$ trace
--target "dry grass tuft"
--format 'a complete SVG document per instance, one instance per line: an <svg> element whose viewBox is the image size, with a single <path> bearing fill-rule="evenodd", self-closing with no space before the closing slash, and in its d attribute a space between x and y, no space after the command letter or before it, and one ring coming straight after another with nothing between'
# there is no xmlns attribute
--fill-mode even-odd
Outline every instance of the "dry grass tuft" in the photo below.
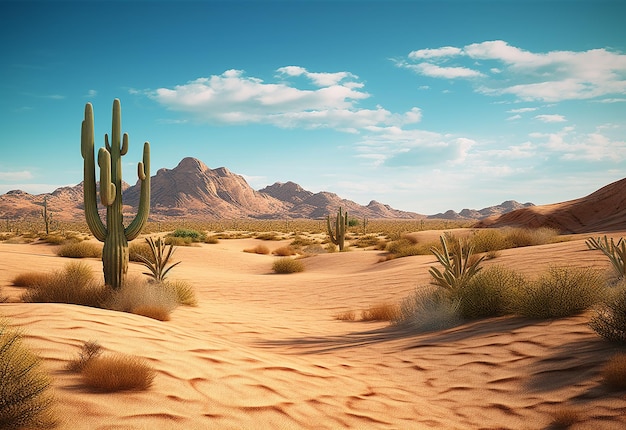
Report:
<svg viewBox="0 0 626 430"><path fill-rule="evenodd" d="M45 283L50 282L51 276L50 274L41 272L28 272L17 275L12 281L12 285L19 287L34 287Z"/></svg>
<svg viewBox="0 0 626 430"><path fill-rule="evenodd" d="M91 360L99 356L102 352L102 348L100 344L96 341L91 340L85 342L81 347L81 351L79 352L78 357L69 361L66 366L66 369L73 372L81 372Z"/></svg>
<svg viewBox="0 0 626 430"><path fill-rule="evenodd" d="M613 390L620 390L618 391L626 390L626 353L621 353L613 356L606 362L601 371L604 385Z"/></svg>
<svg viewBox="0 0 626 430"><path fill-rule="evenodd" d="M135 262L141 262L140 256L146 259L152 259L153 257L152 251L149 244L143 240L139 241L135 240L129 243L129 260Z"/></svg>
<svg viewBox="0 0 626 430"><path fill-rule="evenodd" d="M70 242L62 245L58 248L56 252L58 256L62 257L75 258L102 258L102 246L98 244L91 242Z"/></svg>
<svg viewBox="0 0 626 430"><path fill-rule="evenodd" d="M270 253L270 249L265 245L264 244L260 244L252 248L244 249L244 252L248 253L252 253L266 255Z"/></svg>
<svg viewBox="0 0 626 430"><path fill-rule="evenodd" d="M426 332L446 329L459 325L463 321L459 312L459 304L458 300L451 300L447 292L439 288L429 287L418 288L401 302L399 317L394 323L401 325L405 325L418 332Z"/></svg>
<svg viewBox="0 0 626 430"><path fill-rule="evenodd" d="M9 329L7 321L0 321L0 429L21 429L30 428L34 429L55 428L57 421L52 411L54 399L50 391L51 381L41 367L41 360L22 344L22 336L20 332Z"/></svg>
<svg viewBox="0 0 626 430"><path fill-rule="evenodd" d="M120 289L112 292L110 299L105 303L105 307L112 310L135 313L134 311L152 307L160 309L158 314L171 313L178 305L178 299L177 292L172 288L168 288L166 283L151 282L138 276L128 276Z"/></svg>
<svg viewBox="0 0 626 430"><path fill-rule="evenodd" d="M283 246L278 248L273 251L272 250L272 254L285 257L290 256L297 255L297 250L291 246L287 245L289 246Z"/></svg>
<svg viewBox="0 0 626 430"><path fill-rule="evenodd" d="M112 392L126 390L146 390L151 386L156 375L155 370L142 358L119 354L110 354L96 357L88 361L81 373L86 385L98 391L107 392Z"/></svg>
<svg viewBox="0 0 626 430"><path fill-rule="evenodd" d="M600 305L596 311L596 313L591 319L589 323L590 327L600 336L610 341L617 342L626 343L626 287L623 285L615 287L617 290L613 296Z"/></svg>
<svg viewBox="0 0 626 430"><path fill-rule="evenodd" d="M397 320L400 316L400 308L397 304L383 303L370 306L361 312L361 321L385 321L389 322Z"/></svg>
<svg viewBox="0 0 626 430"><path fill-rule="evenodd" d="M192 285L185 281L181 280L177 280L175 281L165 281L164 286L174 291L179 304L185 306L190 306L194 307L198 305L198 302Z"/></svg>
<svg viewBox="0 0 626 430"><path fill-rule="evenodd" d="M170 316L171 310L165 307L157 305L140 305L131 309L131 313L161 321L168 321L172 318Z"/></svg>
<svg viewBox="0 0 626 430"><path fill-rule="evenodd" d="M287 257L282 258L278 259L273 263L272 268L273 271L278 274L288 274L292 273L301 272L305 270L304 264L299 260L294 259Z"/></svg>
<svg viewBox="0 0 626 430"><path fill-rule="evenodd" d="M87 264L80 262L74 262L65 265L62 271L53 272L39 282L28 287L28 289L22 297L25 302L48 303L61 303L74 304L95 307L101 307L103 302L105 301L110 293L109 289L96 281L92 270Z"/></svg>

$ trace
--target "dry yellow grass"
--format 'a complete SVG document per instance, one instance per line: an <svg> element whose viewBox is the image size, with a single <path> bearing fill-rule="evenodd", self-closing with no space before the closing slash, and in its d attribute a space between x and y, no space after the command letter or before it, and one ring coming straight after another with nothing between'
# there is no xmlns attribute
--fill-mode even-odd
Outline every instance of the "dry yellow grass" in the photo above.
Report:
<svg viewBox="0 0 626 430"><path fill-rule="evenodd" d="M390 322L398 319L400 314L400 309L397 304L385 303L381 303L369 307L361 312L361 321L385 321Z"/></svg>
<svg viewBox="0 0 626 430"><path fill-rule="evenodd" d="M146 360L141 358L117 353L117 354L102 355L89 360L87 364L83 369L81 374L86 385L98 391L109 392L128 390L146 390L151 386L155 377L156 373Z"/></svg>
<svg viewBox="0 0 626 430"><path fill-rule="evenodd" d="M626 353L620 353L610 358L603 367L601 373L603 379L603 383L608 387L615 390L626 390Z"/></svg>
<svg viewBox="0 0 626 430"><path fill-rule="evenodd" d="M261 254L265 255L270 253L270 249L265 245L264 244L260 244L252 248L250 248L244 249L244 252L250 253Z"/></svg>
<svg viewBox="0 0 626 430"><path fill-rule="evenodd" d="M562 406L552 412L552 420L549 428L553 430L564 430L569 428L573 425L579 422L581 419L579 412L574 409L566 406Z"/></svg>
<svg viewBox="0 0 626 430"><path fill-rule="evenodd" d="M278 248L273 251L272 250L272 254L279 256L283 256L283 257L296 255L297 254L297 250L293 248L294 247L287 245L289 246L283 246Z"/></svg>
<svg viewBox="0 0 626 430"><path fill-rule="evenodd" d="M131 313L147 317L161 321L168 321L171 319L170 315L171 309L162 306L156 305L141 305L131 309Z"/></svg>

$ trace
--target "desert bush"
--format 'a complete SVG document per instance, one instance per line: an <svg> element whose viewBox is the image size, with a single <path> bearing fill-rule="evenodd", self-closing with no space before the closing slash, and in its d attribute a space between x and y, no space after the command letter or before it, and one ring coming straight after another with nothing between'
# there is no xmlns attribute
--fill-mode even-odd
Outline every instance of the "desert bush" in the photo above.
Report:
<svg viewBox="0 0 626 430"><path fill-rule="evenodd" d="M338 251L338 249L336 245L331 242L329 242L325 245L324 249L329 253L334 253Z"/></svg>
<svg viewBox="0 0 626 430"><path fill-rule="evenodd" d="M264 232L256 235L255 238L258 239L268 241L277 241L282 239L282 235L281 237L278 233L271 231L273 232Z"/></svg>
<svg viewBox="0 0 626 430"><path fill-rule="evenodd" d="M47 282L49 282L51 278L51 274L42 272L28 272L20 274L13 278L12 283L14 286L21 287L31 287Z"/></svg>
<svg viewBox="0 0 626 430"><path fill-rule="evenodd" d="M250 253L261 254L265 255L270 253L270 249L265 245L264 244L260 244L252 248L244 249L244 252Z"/></svg>
<svg viewBox="0 0 626 430"><path fill-rule="evenodd" d="M27 348L22 343L23 336L20 332L10 329L6 321L0 319L0 429L52 428L56 426L56 419L52 410L54 401L51 391L51 381L41 367L41 360Z"/></svg>
<svg viewBox="0 0 626 430"><path fill-rule="evenodd" d="M136 240L129 243L129 260L135 262L140 262L139 257L140 256L148 259L152 257L152 252L150 246L147 242L143 241Z"/></svg>
<svg viewBox="0 0 626 430"><path fill-rule="evenodd" d="M328 252L326 248L321 245L322 244L315 244L309 245L303 248L302 252L307 255L311 255L327 253Z"/></svg>
<svg viewBox="0 0 626 430"><path fill-rule="evenodd" d="M69 242L62 245L58 248L56 252L58 256L62 257L77 258L102 258L102 246L98 244L91 242Z"/></svg>
<svg viewBox="0 0 626 430"><path fill-rule="evenodd" d="M86 385L98 391L106 392L110 392L126 390L146 390L151 386L156 375L155 370L150 366L146 360L141 358L122 354L110 354L106 355L101 355L89 360L82 370L81 374Z"/></svg>
<svg viewBox="0 0 626 430"><path fill-rule="evenodd" d="M478 257L473 254L473 246L466 240L454 237L442 235L440 238L441 246L441 250L433 247L431 251L435 256L444 269L443 273L436 267L432 267L428 270L433 279L432 283L453 294L464 288L467 284L481 269L480 264L485 257ZM448 240L450 240L450 246L448 246Z"/></svg>
<svg viewBox="0 0 626 430"><path fill-rule="evenodd" d="M97 341L91 340L84 342L78 355L76 358L69 361L66 366L66 369L73 372L80 372L84 369L88 362L102 354L102 347Z"/></svg>
<svg viewBox="0 0 626 430"><path fill-rule="evenodd" d="M140 305L132 309L133 314L142 316L150 318L161 321L169 321L170 319L171 310L167 308L160 305Z"/></svg>
<svg viewBox="0 0 626 430"><path fill-rule="evenodd" d="M526 283L526 279L521 275L513 271L502 266L496 265L487 268L481 271L471 278L464 287L454 292L453 297L459 301L459 307L461 316L466 319L473 319L497 316L505 314L510 308L509 301L509 291L515 291L520 288Z"/></svg>
<svg viewBox="0 0 626 430"><path fill-rule="evenodd" d="M63 270L51 273L47 278L28 287L22 298L26 302L51 303L62 303L82 305L94 307L101 307L103 302L107 299L110 290L101 283L97 282L92 270L87 264L80 262L75 262L64 265Z"/></svg>
<svg viewBox="0 0 626 430"><path fill-rule="evenodd" d="M509 228L504 228L504 232L508 241L510 242L512 248L541 245L554 242L559 233L556 229L545 227L535 228L537 229L529 228Z"/></svg>
<svg viewBox="0 0 626 430"><path fill-rule="evenodd" d="M147 258L141 255L136 255L136 256L140 263L149 269L149 272L145 272L143 273L159 282L163 281L171 269L181 263L179 262L169 264L170 259L173 255L175 248L173 244L166 245L164 241L160 238L154 239L150 237L145 239L150 249L150 254ZM165 249L167 245L169 248Z"/></svg>
<svg viewBox="0 0 626 430"><path fill-rule="evenodd" d="M273 251L272 250L272 254L279 256L283 256L283 257L296 255L297 254L297 250L292 247L288 245L289 246L283 246L278 248Z"/></svg>
<svg viewBox="0 0 626 430"><path fill-rule="evenodd" d="M501 229L493 229L487 228L487 229L474 230L468 240L474 248L474 252L481 253L485 253L491 251L497 251L510 248L512 247L512 242L508 240L506 236Z"/></svg>
<svg viewBox="0 0 626 430"><path fill-rule="evenodd" d="M399 318L400 314L400 309L398 305L389 303L382 303L380 304L372 305L366 309L361 312L361 321L395 321Z"/></svg>
<svg viewBox="0 0 626 430"><path fill-rule="evenodd" d="M626 353L619 353L609 359L602 368L601 373L604 385L614 390L626 390Z"/></svg>
<svg viewBox="0 0 626 430"><path fill-rule="evenodd" d="M387 243L385 250L389 253L391 258L398 258L419 255L429 255L431 252L431 248L436 245L434 242L418 243L408 235L399 239Z"/></svg>
<svg viewBox="0 0 626 430"><path fill-rule="evenodd" d="M140 310L144 310L148 307L161 309L158 315L170 314L178 305L178 299L177 292L163 283L153 282L134 276L128 276L120 289L111 292L111 296L104 305L108 309L125 312L136 313Z"/></svg>
<svg viewBox="0 0 626 430"><path fill-rule="evenodd" d="M598 271L588 268L584 268L564 266L552 266L537 279L527 282L520 286L510 294L512 312L519 315L534 318L559 318L577 314L589 308L603 299L606 284L605 280Z"/></svg>
<svg viewBox="0 0 626 430"><path fill-rule="evenodd" d="M382 242L379 238L378 236L372 234L370 235L361 236L350 244L353 244L351 245L360 248L377 247Z"/></svg>
<svg viewBox="0 0 626 430"><path fill-rule="evenodd" d="M610 299L605 301L595 310L595 314L591 319L589 323L590 327L600 336L610 341L626 343L626 288L620 286Z"/></svg>
<svg viewBox="0 0 626 430"><path fill-rule="evenodd" d="M204 243L209 244L217 244L219 243L219 239L217 235L210 235L205 238Z"/></svg>
<svg viewBox="0 0 626 430"><path fill-rule="evenodd" d="M305 270L304 264L300 260L294 259L287 257L282 257L282 258L275 260L272 266L273 271L278 274L288 274L292 273L301 272Z"/></svg>
<svg viewBox="0 0 626 430"><path fill-rule="evenodd" d="M43 242L53 245L60 245L66 242L66 238L63 236L59 234L55 233L51 233L44 236L42 239Z"/></svg>
<svg viewBox="0 0 626 430"><path fill-rule="evenodd" d="M313 245L318 243L317 241L300 235L296 235L290 244L291 247L296 248L300 248Z"/></svg>
<svg viewBox="0 0 626 430"><path fill-rule="evenodd" d="M171 237L182 238L184 239L189 238L193 242L202 242L206 239L206 235L196 230L190 229L180 228L167 235Z"/></svg>
<svg viewBox="0 0 626 430"><path fill-rule="evenodd" d="M170 289L175 292L178 304L185 306L197 306L198 302L193 288L188 282L180 280L176 280L174 281L165 281L164 283L165 287Z"/></svg>
<svg viewBox="0 0 626 430"><path fill-rule="evenodd" d="M609 260L617 277L622 280L626 275L626 243L621 237L616 245L612 237L609 243L606 235L602 238L589 238L585 242L589 249L594 250L600 250Z"/></svg>
<svg viewBox="0 0 626 430"><path fill-rule="evenodd" d="M400 310L395 324L406 325L416 331L421 332L440 330L450 328L460 324L462 321L459 311L459 304L458 300L452 300L449 294L441 289L429 287L418 288L410 295L402 300L400 304Z"/></svg>

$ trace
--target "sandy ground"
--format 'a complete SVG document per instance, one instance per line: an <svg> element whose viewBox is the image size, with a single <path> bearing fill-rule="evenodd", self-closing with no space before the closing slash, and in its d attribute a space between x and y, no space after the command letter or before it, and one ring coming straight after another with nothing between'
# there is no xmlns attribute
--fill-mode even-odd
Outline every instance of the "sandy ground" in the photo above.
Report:
<svg viewBox="0 0 626 430"><path fill-rule="evenodd" d="M177 308L168 323L135 315L71 305L9 303L0 305L0 314L8 317L11 324L24 330L27 345L44 358L44 364L53 377L63 429L535 429L547 428L554 412L568 408L577 411L583 420L571 429L626 429L626 392L608 392L600 383L599 368L619 348L599 338L587 325L589 314L564 319L544 321L507 317L477 321L441 332L418 334L400 330L383 323L345 322L334 319L335 314L384 302L398 302L417 287L429 284L428 268L436 262L433 256L418 256L381 262L378 251L358 251L320 255L304 259L306 272L279 276L270 271L274 256L243 253L260 242L253 239L238 239L197 247L177 249L176 259L183 262L171 271L171 278L188 280L195 286L200 306ZM79 376L64 371L65 362L76 355L79 345L88 340L96 340L107 350L146 357L158 372L153 387L145 392L94 393L81 385ZM529 273L537 273L550 264L572 264L608 268L608 264L599 253L586 251L583 236L569 242L504 251L486 264L501 264ZM14 276L29 270L44 271L61 268L69 259L57 258L51 245L0 244L0 287L3 294L16 298L21 290L9 286ZM101 261L90 258L95 272L101 273ZM289 242L261 242L274 249ZM131 273L141 273L141 266L131 263Z"/></svg>

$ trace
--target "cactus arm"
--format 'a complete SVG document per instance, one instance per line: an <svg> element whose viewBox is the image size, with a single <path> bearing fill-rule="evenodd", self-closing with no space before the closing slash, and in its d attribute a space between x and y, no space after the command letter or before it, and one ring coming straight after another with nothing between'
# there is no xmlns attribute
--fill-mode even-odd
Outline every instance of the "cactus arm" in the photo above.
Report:
<svg viewBox="0 0 626 430"><path fill-rule="evenodd" d="M151 190L150 173L150 146L148 142L145 142L143 152L143 162L138 162L138 177L141 181L140 198L137 214L129 226L125 230L125 234L128 241L133 240L138 236L146 222L147 221L150 209Z"/></svg>
<svg viewBox="0 0 626 430"><path fill-rule="evenodd" d="M126 154L128 150L128 134L126 133L124 133L122 142L122 146L120 150L120 155L126 155Z"/></svg>
<svg viewBox="0 0 626 430"><path fill-rule="evenodd" d="M107 230L98 213L97 202L95 174L94 143L93 109L91 104L87 103L85 107L85 112L81 127L81 153L84 160L84 179L83 183L84 191L84 208L86 220L90 230L96 239L100 241L104 241L107 234Z"/></svg>
<svg viewBox="0 0 626 430"><path fill-rule="evenodd" d="M115 199L116 187L111 180L111 160L110 153L104 148L100 148L98 155L98 164L100 168L100 192L101 202L104 206L108 206L112 205Z"/></svg>

